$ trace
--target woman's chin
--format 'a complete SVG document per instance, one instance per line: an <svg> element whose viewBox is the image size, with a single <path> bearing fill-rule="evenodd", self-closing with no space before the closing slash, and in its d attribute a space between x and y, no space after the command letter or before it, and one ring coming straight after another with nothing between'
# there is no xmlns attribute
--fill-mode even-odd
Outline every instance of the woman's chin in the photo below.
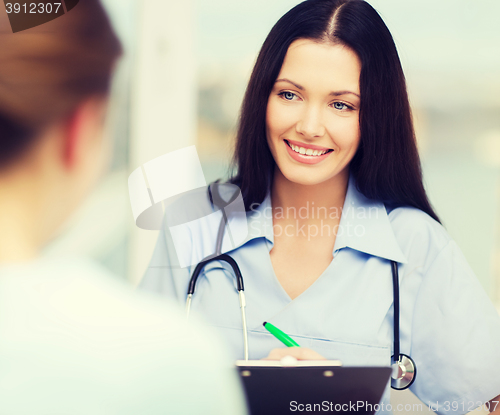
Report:
<svg viewBox="0 0 500 415"><path fill-rule="evenodd" d="M323 174L317 174L320 172L310 172L306 174L302 171L298 171L299 169L280 169L282 176L288 181L300 185L315 185L320 184L326 181L331 178L331 175Z"/></svg>
<svg viewBox="0 0 500 415"><path fill-rule="evenodd" d="M318 169L302 166L291 165L290 163L285 163L280 166L276 165L278 167L278 171L284 180L295 184L308 186L317 185L331 181L335 181L339 179L342 181L348 177L348 166L336 165L338 166L329 166L326 172L325 169Z"/></svg>

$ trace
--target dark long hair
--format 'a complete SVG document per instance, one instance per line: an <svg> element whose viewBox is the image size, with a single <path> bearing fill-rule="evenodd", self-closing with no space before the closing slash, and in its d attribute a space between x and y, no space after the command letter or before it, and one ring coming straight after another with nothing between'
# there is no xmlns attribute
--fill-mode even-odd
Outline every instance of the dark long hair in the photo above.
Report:
<svg viewBox="0 0 500 415"><path fill-rule="evenodd" d="M350 164L350 171L355 178L358 190L368 198L378 200L393 207L410 206L420 209L439 222L439 218L431 207L422 182L422 174L404 76L395 45L389 30L373 7L363 0L306 0L287 12L275 25L267 37L259 54L248 85L242 105L232 166L237 172L231 176L230 182L240 187L247 211L255 203L260 204L270 189L275 162L267 144L266 133L266 112L268 99L290 44L297 39L307 39L345 45L354 51L361 61L360 88L361 97L360 112L360 145Z"/></svg>

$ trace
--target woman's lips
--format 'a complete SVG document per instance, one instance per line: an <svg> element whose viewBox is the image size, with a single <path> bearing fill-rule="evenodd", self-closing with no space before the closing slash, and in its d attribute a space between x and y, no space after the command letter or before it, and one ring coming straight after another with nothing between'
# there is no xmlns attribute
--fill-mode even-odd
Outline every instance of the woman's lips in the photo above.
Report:
<svg viewBox="0 0 500 415"><path fill-rule="evenodd" d="M307 164L315 164L320 162L329 156L333 151L334 150L329 150L328 152L324 154L319 156L307 155L298 153L293 150L290 146L287 140L283 140L285 146L287 150L289 155L295 160L302 163Z"/></svg>
<svg viewBox="0 0 500 415"><path fill-rule="evenodd" d="M330 150L334 151L331 149L326 147L316 146L318 145L307 144L295 141L288 139L285 140L285 141L296 146L306 148L304 149L309 149L322 151L326 150Z"/></svg>

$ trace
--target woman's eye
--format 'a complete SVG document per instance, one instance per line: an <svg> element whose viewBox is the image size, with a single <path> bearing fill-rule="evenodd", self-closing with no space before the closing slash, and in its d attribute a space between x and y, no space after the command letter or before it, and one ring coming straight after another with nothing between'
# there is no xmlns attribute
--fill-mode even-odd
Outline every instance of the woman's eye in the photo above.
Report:
<svg viewBox="0 0 500 415"><path fill-rule="evenodd" d="M338 110L345 110L350 108L344 103L342 102L334 102L333 107Z"/></svg>
<svg viewBox="0 0 500 415"><path fill-rule="evenodd" d="M284 91L279 94L281 96L285 99L290 101L294 99L296 96L294 93L288 91Z"/></svg>

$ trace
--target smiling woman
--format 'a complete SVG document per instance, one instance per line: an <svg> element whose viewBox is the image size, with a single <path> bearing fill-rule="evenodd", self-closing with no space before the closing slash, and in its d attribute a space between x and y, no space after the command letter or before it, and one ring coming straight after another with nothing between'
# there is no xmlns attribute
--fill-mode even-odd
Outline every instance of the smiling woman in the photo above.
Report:
<svg viewBox="0 0 500 415"><path fill-rule="evenodd" d="M408 388L440 414L464 413L494 398L500 393L500 379L492 368L500 367L500 318L454 240L442 226L427 197L424 187L404 75L392 35L376 11L364 0L306 0L289 11L275 24L259 52L242 105L233 161L235 172L229 182L240 187L247 213L241 225L248 225L248 238L237 244L224 237L222 252L236 260L245 279L249 357L275 359L289 354L301 359L337 358L347 366L395 366L391 387L397 389ZM214 258L201 274L191 306L221 332L237 358L242 358L241 327L232 272L223 261ZM193 230L186 238L192 245L173 244L167 216L158 244L142 286L184 301L193 267L181 268L172 267L179 252L192 257L215 246L212 233ZM297 341L301 348L284 349L261 325L265 321L273 323ZM416 366L415 376L408 382L401 364L411 356ZM389 383L381 402L387 405L379 413L389 413ZM342 215L326 215L333 210Z"/></svg>
<svg viewBox="0 0 500 415"><path fill-rule="evenodd" d="M421 179L421 169L403 71L391 34L375 10L364 1L336 1L310 0L300 4L283 16L270 32L258 56L243 102L233 161L234 168L237 172L230 181L240 186L247 207L263 201L269 188L269 178L274 175L275 156L268 144L267 132L269 119L266 105L274 88L282 88L283 92L290 92L283 99L296 100L294 92L285 88L279 80L286 79L296 90L299 97L300 87L314 88L306 93L332 94L329 103L351 121L357 117L350 115L350 108L359 118L358 125L360 137L359 149L355 150L349 170L356 180L357 186L365 196L396 206L401 205L414 206L439 221L427 198ZM299 130L313 120L316 96L306 97L308 111L312 111L298 126ZM285 70L300 73L313 85L302 85L300 81L285 75ZM305 139L297 139L304 149ZM348 183L344 172L344 186ZM332 145L324 146L333 149Z"/></svg>

